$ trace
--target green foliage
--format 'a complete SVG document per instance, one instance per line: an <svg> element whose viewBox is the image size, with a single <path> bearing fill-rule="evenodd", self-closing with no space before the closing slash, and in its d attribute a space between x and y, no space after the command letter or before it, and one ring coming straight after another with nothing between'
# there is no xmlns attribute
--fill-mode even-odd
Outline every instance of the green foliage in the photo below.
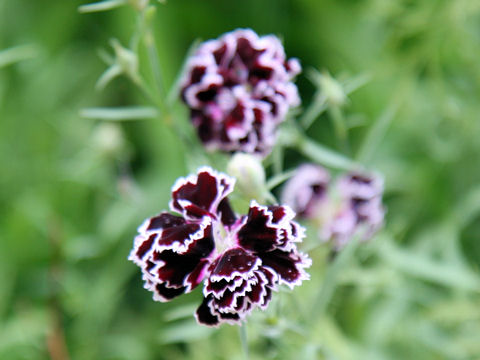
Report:
<svg viewBox="0 0 480 360"><path fill-rule="evenodd" d="M204 157L192 135L184 108L175 101L175 85L185 55L195 39L210 39L237 27L251 27L259 33L274 33L283 37L287 54L300 58L307 75L298 79L304 107L304 120L283 127L282 142L295 150L276 150L267 162L275 176L269 184L275 186L284 179L282 158L286 160L286 170L311 157L337 170L364 165L385 175L387 226L370 244L355 244L332 260L312 229L304 248L310 250L314 263L311 280L292 292L280 291L266 312L256 311L246 325L249 359L475 359L480 357L480 126L480 61L480 3L476 0L322 0L214 1L172 0L146 15L154 30L144 30L150 42L129 38L136 27L136 9L140 1L109 1L90 6L83 1L51 0L46 10L41 1L0 1L0 261L0 359L66 359L67 351L71 359L244 359L242 340L237 328L226 325L214 330L198 326L191 315L200 297L200 289L167 304L155 303L142 287L136 267L126 260L137 225L145 218L167 207L169 190L175 179L205 162L225 164L223 156ZM133 51L140 56L128 71L110 57L109 39L118 38L116 51ZM103 83L104 91L95 90L95 83L110 65L120 70ZM332 87L341 102L328 103L323 85ZM166 103L159 96L173 87ZM103 49L104 64L96 52Z"/></svg>

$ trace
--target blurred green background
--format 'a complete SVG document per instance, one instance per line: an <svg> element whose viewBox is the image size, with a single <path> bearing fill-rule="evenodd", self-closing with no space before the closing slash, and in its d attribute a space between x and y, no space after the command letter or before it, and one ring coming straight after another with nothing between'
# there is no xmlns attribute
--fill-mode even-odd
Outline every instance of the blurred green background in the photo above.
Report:
<svg viewBox="0 0 480 360"><path fill-rule="evenodd" d="M158 50L167 86L175 79L188 48L195 39L209 39L239 27L250 27L260 34L273 33L283 37L287 55L300 58L304 69L328 70L336 78L367 74L370 82L350 95L343 110L350 128L351 155L385 175L386 183L385 203L388 210L385 230L338 267L333 295L318 319L308 322L308 310L328 273L324 249L313 251L312 279L293 293L281 291L265 313L255 312L247 326L251 359L480 359L480 2L473 0L272 0L225 1L171 0L158 7L154 23ZM79 117L82 107L149 104L125 78L117 78L102 91L95 91L95 83L106 67L98 55L99 48L111 51L107 42L114 37L127 45L135 25L135 12L127 6L105 13L79 14L76 8L86 2L74 0L4 0L0 2L0 51L15 47L15 53L0 53L0 359L243 359L237 328L226 325L215 331L197 326L191 314L201 296L200 289L167 304L155 303L142 287L138 268L126 260L137 226L147 217L167 207L170 187L178 176L186 175L185 146L158 120L107 123ZM325 146L337 148L329 115L322 115L307 133ZM316 89L303 74L297 80L305 107L309 104ZM304 160L293 150L289 156L291 164Z"/></svg>

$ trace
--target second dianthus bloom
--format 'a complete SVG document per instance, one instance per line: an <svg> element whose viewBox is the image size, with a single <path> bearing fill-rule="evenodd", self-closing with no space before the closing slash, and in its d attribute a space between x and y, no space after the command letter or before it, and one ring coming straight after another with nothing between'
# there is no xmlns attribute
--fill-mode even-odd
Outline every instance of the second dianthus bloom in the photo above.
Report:
<svg viewBox="0 0 480 360"><path fill-rule="evenodd" d="M208 41L200 45L194 55L188 60L186 74L182 83L182 98L190 109L192 121L202 142L209 148L225 151L238 151L267 155L271 150L275 141L275 130L278 124L285 119L288 109L292 106L297 106L300 102L297 89L291 80L302 70L297 59L287 59L283 47L279 39L272 35L260 37L250 29L240 29L223 35L218 39Z"/></svg>

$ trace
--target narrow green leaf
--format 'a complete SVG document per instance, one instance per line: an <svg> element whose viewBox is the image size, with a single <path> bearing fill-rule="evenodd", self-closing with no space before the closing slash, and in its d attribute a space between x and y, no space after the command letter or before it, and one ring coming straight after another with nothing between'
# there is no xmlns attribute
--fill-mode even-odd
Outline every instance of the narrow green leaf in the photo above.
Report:
<svg viewBox="0 0 480 360"><path fill-rule="evenodd" d="M469 224L480 212L480 186L478 186L465 193L467 194L464 197L455 208L454 213L455 218L457 222L461 228Z"/></svg>
<svg viewBox="0 0 480 360"><path fill-rule="evenodd" d="M299 149L304 155L317 162L323 165L334 168L345 170L352 170L357 169L362 166L347 157L311 140L304 138L299 140Z"/></svg>
<svg viewBox="0 0 480 360"><path fill-rule="evenodd" d="M167 312L166 313L164 317L165 321L171 321L188 318L191 318L195 312L198 307L198 304L187 304L185 305L176 307L171 309Z"/></svg>
<svg viewBox="0 0 480 360"><path fill-rule="evenodd" d="M468 269L458 264L453 264L445 262L433 260L423 255L419 255L413 252L407 250L403 250L395 246L391 240L385 239L382 243L380 250L382 257L390 266L394 267L403 272L412 276L425 280L435 282L444 286L464 289L474 291L480 291L480 278Z"/></svg>
<svg viewBox="0 0 480 360"><path fill-rule="evenodd" d="M113 65L107 68L100 77L97 81L95 87L100 90L104 88L109 82L118 76L122 74L123 70L122 69L119 65L115 64L113 64Z"/></svg>
<svg viewBox="0 0 480 360"><path fill-rule="evenodd" d="M39 50L37 46L31 44L27 45L23 45L7 49L0 52L0 68L22 61L36 57L38 54Z"/></svg>
<svg viewBox="0 0 480 360"><path fill-rule="evenodd" d="M275 176L268 180L266 187L269 191L270 190L287 180L295 174L296 170L297 169L293 170L292 170L281 173Z"/></svg>
<svg viewBox="0 0 480 360"><path fill-rule="evenodd" d="M84 5L78 7L78 11L81 13L88 13L106 11L116 8L117 8L127 3L125 0L106 0L108 1L104 1L90 4Z"/></svg>
<svg viewBox="0 0 480 360"><path fill-rule="evenodd" d="M368 161L372 156L375 150L384 138L392 121L394 118L399 108L400 103L396 102L391 106L386 108L376 121L374 125L370 128L358 152L358 157L359 161L364 162Z"/></svg>
<svg viewBox="0 0 480 360"><path fill-rule="evenodd" d="M156 109L152 107L133 106L131 107L105 108L86 108L80 111L80 116L84 118L115 121L135 120L142 119L150 119L158 117L159 113Z"/></svg>
<svg viewBox="0 0 480 360"><path fill-rule="evenodd" d="M176 323L166 327L164 329L159 336L159 340L162 344L166 344L184 342L189 342L204 339L208 337L214 330L211 328L206 328L198 324L193 320L188 320L182 322Z"/></svg>

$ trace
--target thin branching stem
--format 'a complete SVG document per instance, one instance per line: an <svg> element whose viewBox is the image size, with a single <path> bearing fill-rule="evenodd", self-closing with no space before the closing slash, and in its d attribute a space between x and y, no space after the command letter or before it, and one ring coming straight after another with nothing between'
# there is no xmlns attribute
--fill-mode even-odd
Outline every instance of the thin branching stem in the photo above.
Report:
<svg viewBox="0 0 480 360"><path fill-rule="evenodd" d="M243 355L245 360L249 360L249 354L248 341L246 324L245 323L240 326L239 327L239 333L240 339Z"/></svg>

